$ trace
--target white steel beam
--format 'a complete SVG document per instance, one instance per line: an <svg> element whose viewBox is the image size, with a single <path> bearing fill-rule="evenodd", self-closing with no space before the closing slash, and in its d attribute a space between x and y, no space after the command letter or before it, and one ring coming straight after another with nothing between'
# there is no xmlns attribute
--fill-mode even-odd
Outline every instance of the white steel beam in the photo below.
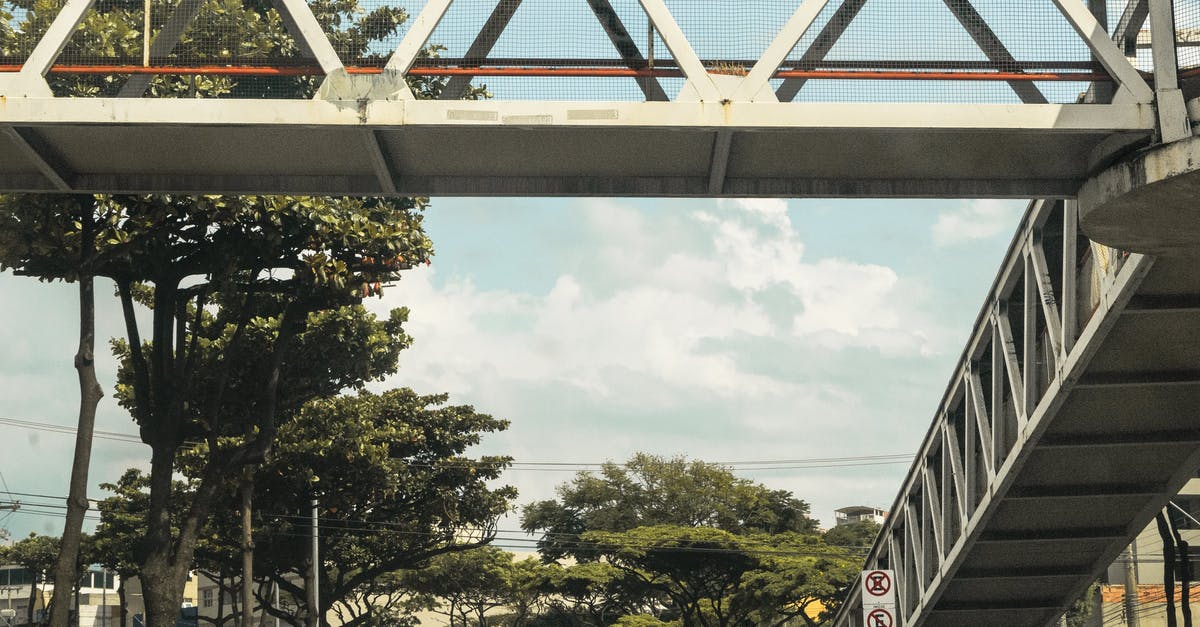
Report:
<svg viewBox="0 0 1200 627"><path fill-rule="evenodd" d="M756 96L769 88L769 80L778 70L790 52L794 49L827 4L829 0L804 0L799 7L748 74L743 79L732 95L730 99L738 102L753 101Z"/></svg>
<svg viewBox="0 0 1200 627"><path fill-rule="evenodd" d="M318 64L325 75L330 75L344 70L343 64L320 24L316 19L306 0L272 0L283 20L285 25L300 45Z"/></svg>
<svg viewBox="0 0 1200 627"><path fill-rule="evenodd" d="M720 91L675 20L663 0L638 0L650 21L669 50L701 102L719 103L723 98Z"/></svg>
<svg viewBox="0 0 1200 627"><path fill-rule="evenodd" d="M992 348L1001 355L1007 376L1007 380L1012 393L1010 399L1014 404L1015 412L1018 418L1018 426L1022 426L1027 418L1024 389L1024 381L1011 328L1011 324L1008 315L1008 306L1006 302L1002 302L997 305L997 309L994 319L995 327L999 335L999 343Z"/></svg>
<svg viewBox="0 0 1200 627"><path fill-rule="evenodd" d="M1007 460L1007 416L1006 401L1009 397L1006 393L1006 354L1004 341L995 313L999 308L999 304L993 304L993 316L991 320L992 363L991 372L991 427L993 446L993 476Z"/></svg>
<svg viewBox="0 0 1200 627"><path fill-rule="evenodd" d="M1053 355L1057 365L1061 366L1065 356L1063 349L1063 336L1058 301L1054 292L1052 282L1040 232L1035 231L1030 237L1029 246L1032 275L1036 284L1038 294L1047 328Z"/></svg>
<svg viewBox="0 0 1200 627"><path fill-rule="evenodd" d="M1058 9L1090 48L1096 58L1119 84L1118 96L1114 101L1126 101L1140 103L1149 103L1154 101L1154 93L1136 70L1112 41L1105 28L1099 24L1087 6L1077 0L1053 0Z"/></svg>
<svg viewBox="0 0 1200 627"><path fill-rule="evenodd" d="M691 127L789 131L798 129L894 132L908 130L937 134L947 131L981 132L1014 131L1027 135L1034 131L1068 135L1125 133L1140 134L1151 131L1155 123L1152 108L1135 105L1012 105L873 103L731 103L726 107L707 107L700 103L673 102L669 103L620 102L586 103L559 101L448 101L425 100L405 103L377 100L366 103L364 109L350 108L335 102L295 100L58 98L34 103L10 99L0 114L0 122L19 126L57 124L136 124L197 127L263 125L286 127L431 125L436 126L505 126L509 119L541 118L541 126L677 128Z"/></svg>
<svg viewBox="0 0 1200 627"><path fill-rule="evenodd" d="M1063 264L1062 327L1064 360L1073 350L1078 332L1078 253L1077 247L1078 233L1078 200L1068 199L1063 202L1064 219Z"/></svg>
<svg viewBox="0 0 1200 627"><path fill-rule="evenodd" d="M20 75L42 77L46 76L63 49L67 44L88 11L96 0L67 0L45 33L38 41L34 49L20 70Z"/></svg>
<svg viewBox="0 0 1200 627"><path fill-rule="evenodd" d="M987 474L988 484L994 478L996 469L992 423L994 419L989 416L980 375L973 369L968 373L969 383L969 398L973 408L973 413L980 443L980 447L983 452L982 459L983 465Z"/></svg>
<svg viewBox="0 0 1200 627"><path fill-rule="evenodd" d="M947 472L953 481L957 511L961 527L965 527L969 516L968 505L968 487L969 483L964 456L972 457L973 442L964 438L963 442L967 445L968 450L961 453L958 447L959 437L958 430L954 424L948 420L944 440L952 443L948 450L950 454L946 458ZM964 414L964 426L971 424L968 416ZM966 402L964 397L964 412ZM965 435L969 435L969 431Z"/></svg>
<svg viewBox="0 0 1200 627"><path fill-rule="evenodd" d="M1149 0L1149 12L1152 36L1152 51L1154 63L1155 89L1161 141L1165 144L1190 137L1192 133L1184 98L1178 79L1178 59L1176 49L1176 30L1174 20L1173 0Z"/></svg>
<svg viewBox="0 0 1200 627"><path fill-rule="evenodd" d="M415 19L404 38L385 64L385 72L399 78L395 86L394 98L401 100L415 100L415 96L403 80L403 76L409 71L453 2L453 0L430 0Z"/></svg>
<svg viewBox="0 0 1200 627"><path fill-rule="evenodd" d="M1023 336L1023 397L1024 419L1020 424L1019 434L1023 434L1027 421L1038 401L1041 385L1040 374L1037 365L1038 348L1037 317L1037 291L1028 243L1026 239L1024 259L1022 316Z"/></svg>
<svg viewBox="0 0 1200 627"><path fill-rule="evenodd" d="M971 362L963 375L965 386L963 405L964 416L963 433L965 445L961 462L964 486L963 503L964 503L962 525L966 528L979 500L979 484L980 476L990 479L984 460L989 453L983 446L982 435L978 429L978 420L970 380L977 366L977 362ZM981 455L975 452L982 449Z"/></svg>
<svg viewBox="0 0 1200 627"><path fill-rule="evenodd" d="M924 487L923 491L924 497L922 514L925 527L932 537L932 543L929 547L932 555L936 558L926 565L928 569L936 571L944 555L943 546L944 535L941 498L939 494L940 490L935 474L935 470L931 468L926 459L923 463Z"/></svg>

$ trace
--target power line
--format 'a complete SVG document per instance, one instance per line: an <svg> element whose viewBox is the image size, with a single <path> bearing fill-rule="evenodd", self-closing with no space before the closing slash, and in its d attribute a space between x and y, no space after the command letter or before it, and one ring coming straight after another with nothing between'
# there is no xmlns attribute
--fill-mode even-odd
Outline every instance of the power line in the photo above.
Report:
<svg viewBox="0 0 1200 627"><path fill-rule="evenodd" d="M362 519L348 519L321 517L322 529L349 532L366 532L405 536L440 537L448 534L437 532L400 529L404 524L387 521L374 521ZM534 545L549 538L565 548L596 548L599 543L581 540L577 534L549 532L540 534L529 533L524 530L498 529L494 531L499 540ZM62 513L45 510L66 510L66 504L44 503L24 503L13 501L22 505L21 512L60 517ZM656 548L675 551L691 549L687 547L665 547L649 542L635 543L620 543L621 547L638 548ZM268 519L274 518L291 519L307 523L310 519L308 515L262 512L261 516ZM817 547L838 550L865 551L871 547L855 545L826 545ZM836 554L830 551L793 551L783 552L789 555L807 554L825 556ZM28 493L15 493L29 496L66 501L67 497ZM665 539L669 541L692 542L702 542L706 540L680 536ZM728 552L758 552L766 554L766 550L750 549L711 549ZM535 537L507 537L512 535L539 536ZM90 516L89 520L100 520L100 516Z"/></svg>
<svg viewBox="0 0 1200 627"><path fill-rule="evenodd" d="M712 465L734 469L758 471L816 469L847 467L861 467L912 463L913 454L883 454L876 455L767 460L755 460L724 462L711 462ZM628 463L610 462L513 461L506 464L502 462L475 462L450 460L434 464L412 461L406 462L408 466L430 468L471 468L485 466L505 466L506 470L557 472L594 472L606 467L629 468ZM5 418L0 418L0 424L73 436L78 429L72 426ZM139 437L132 434L99 430L93 430L93 437L103 439L134 444L144 444Z"/></svg>

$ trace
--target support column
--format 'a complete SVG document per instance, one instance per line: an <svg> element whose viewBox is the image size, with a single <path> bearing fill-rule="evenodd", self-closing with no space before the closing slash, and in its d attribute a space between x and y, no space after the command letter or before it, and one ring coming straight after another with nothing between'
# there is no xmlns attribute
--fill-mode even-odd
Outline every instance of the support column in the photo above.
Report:
<svg viewBox="0 0 1200 627"><path fill-rule="evenodd" d="M1171 143L1191 136L1191 128L1183 95L1179 87L1173 0L1149 0L1149 15L1151 27L1156 99L1161 143Z"/></svg>

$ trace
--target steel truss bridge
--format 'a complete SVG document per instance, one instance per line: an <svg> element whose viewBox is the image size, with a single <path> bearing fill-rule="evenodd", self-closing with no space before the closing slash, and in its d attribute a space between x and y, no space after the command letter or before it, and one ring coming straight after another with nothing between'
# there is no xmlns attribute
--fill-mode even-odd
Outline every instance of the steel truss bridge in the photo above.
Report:
<svg viewBox="0 0 1200 627"><path fill-rule="evenodd" d="M1200 466L1200 202L1200 146L1189 117L1197 77L1200 6L1186 0L892 0L605 0L414 0L405 27L349 48L321 0L273 0L268 17L283 28L275 44L238 44L237 0L149 0L139 3L66 0L52 17L1 0L0 73L0 190L25 192L260 193L384 195L505 195L975 197L1034 198L914 463L867 565L896 570L903 626L1041 626L1051 624ZM125 25L123 44L98 46L85 35L100 16ZM224 84L219 98L148 97L197 84ZM833 623L859 626L857 599L851 597ZM397 15L387 1L363 7L369 16Z"/></svg>
<svg viewBox="0 0 1200 627"><path fill-rule="evenodd" d="M1146 2L1129 8L1116 43L1083 0L710 0L408 0L420 8L400 36L352 54L338 48L305 0L272 0L296 51L239 57L223 32L197 51L191 25L213 21L211 1L159 0L140 41L141 12L126 10L134 48L90 52L77 28L97 14L96 0L65 0L54 20L39 19L36 46L0 58L0 189L38 191L483 195L990 197L1071 197L1094 169L1130 146L1144 144L1166 118L1174 137L1185 133L1182 95L1149 87L1148 76L1125 57L1147 18ZM246 79L306 75L321 85L313 99L144 98L153 76ZM67 98L54 87L87 74L112 77L94 98ZM448 78L439 98L418 98L409 80ZM534 50L551 58L498 58L544 38L559 44ZM471 84L501 85L490 100L458 100ZM430 57L428 45L450 43L455 56Z"/></svg>

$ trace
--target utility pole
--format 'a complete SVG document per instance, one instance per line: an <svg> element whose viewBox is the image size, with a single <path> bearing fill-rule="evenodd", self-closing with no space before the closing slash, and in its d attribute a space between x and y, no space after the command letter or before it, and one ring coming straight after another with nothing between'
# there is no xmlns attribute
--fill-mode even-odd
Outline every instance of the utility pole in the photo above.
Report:
<svg viewBox="0 0 1200 627"><path fill-rule="evenodd" d="M311 552L309 578L306 584L306 593L308 609L306 620L306 627L320 627L321 621L319 606L319 566L318 543L319 539L318 522L318 500L314 497L311 502Z"/></svg>
<svg viewBox="0 0 1200 627"><path fill-rule="evenodd" d="M1122 560L1124 564L1124 586L1125 590L1124 599L1126 622L1127 627L1139 627L1138 608L1138 582L1136 566L1136 553L1134 547L1136 543L1136 538L1133 543L1125 549Z"/></svg>

